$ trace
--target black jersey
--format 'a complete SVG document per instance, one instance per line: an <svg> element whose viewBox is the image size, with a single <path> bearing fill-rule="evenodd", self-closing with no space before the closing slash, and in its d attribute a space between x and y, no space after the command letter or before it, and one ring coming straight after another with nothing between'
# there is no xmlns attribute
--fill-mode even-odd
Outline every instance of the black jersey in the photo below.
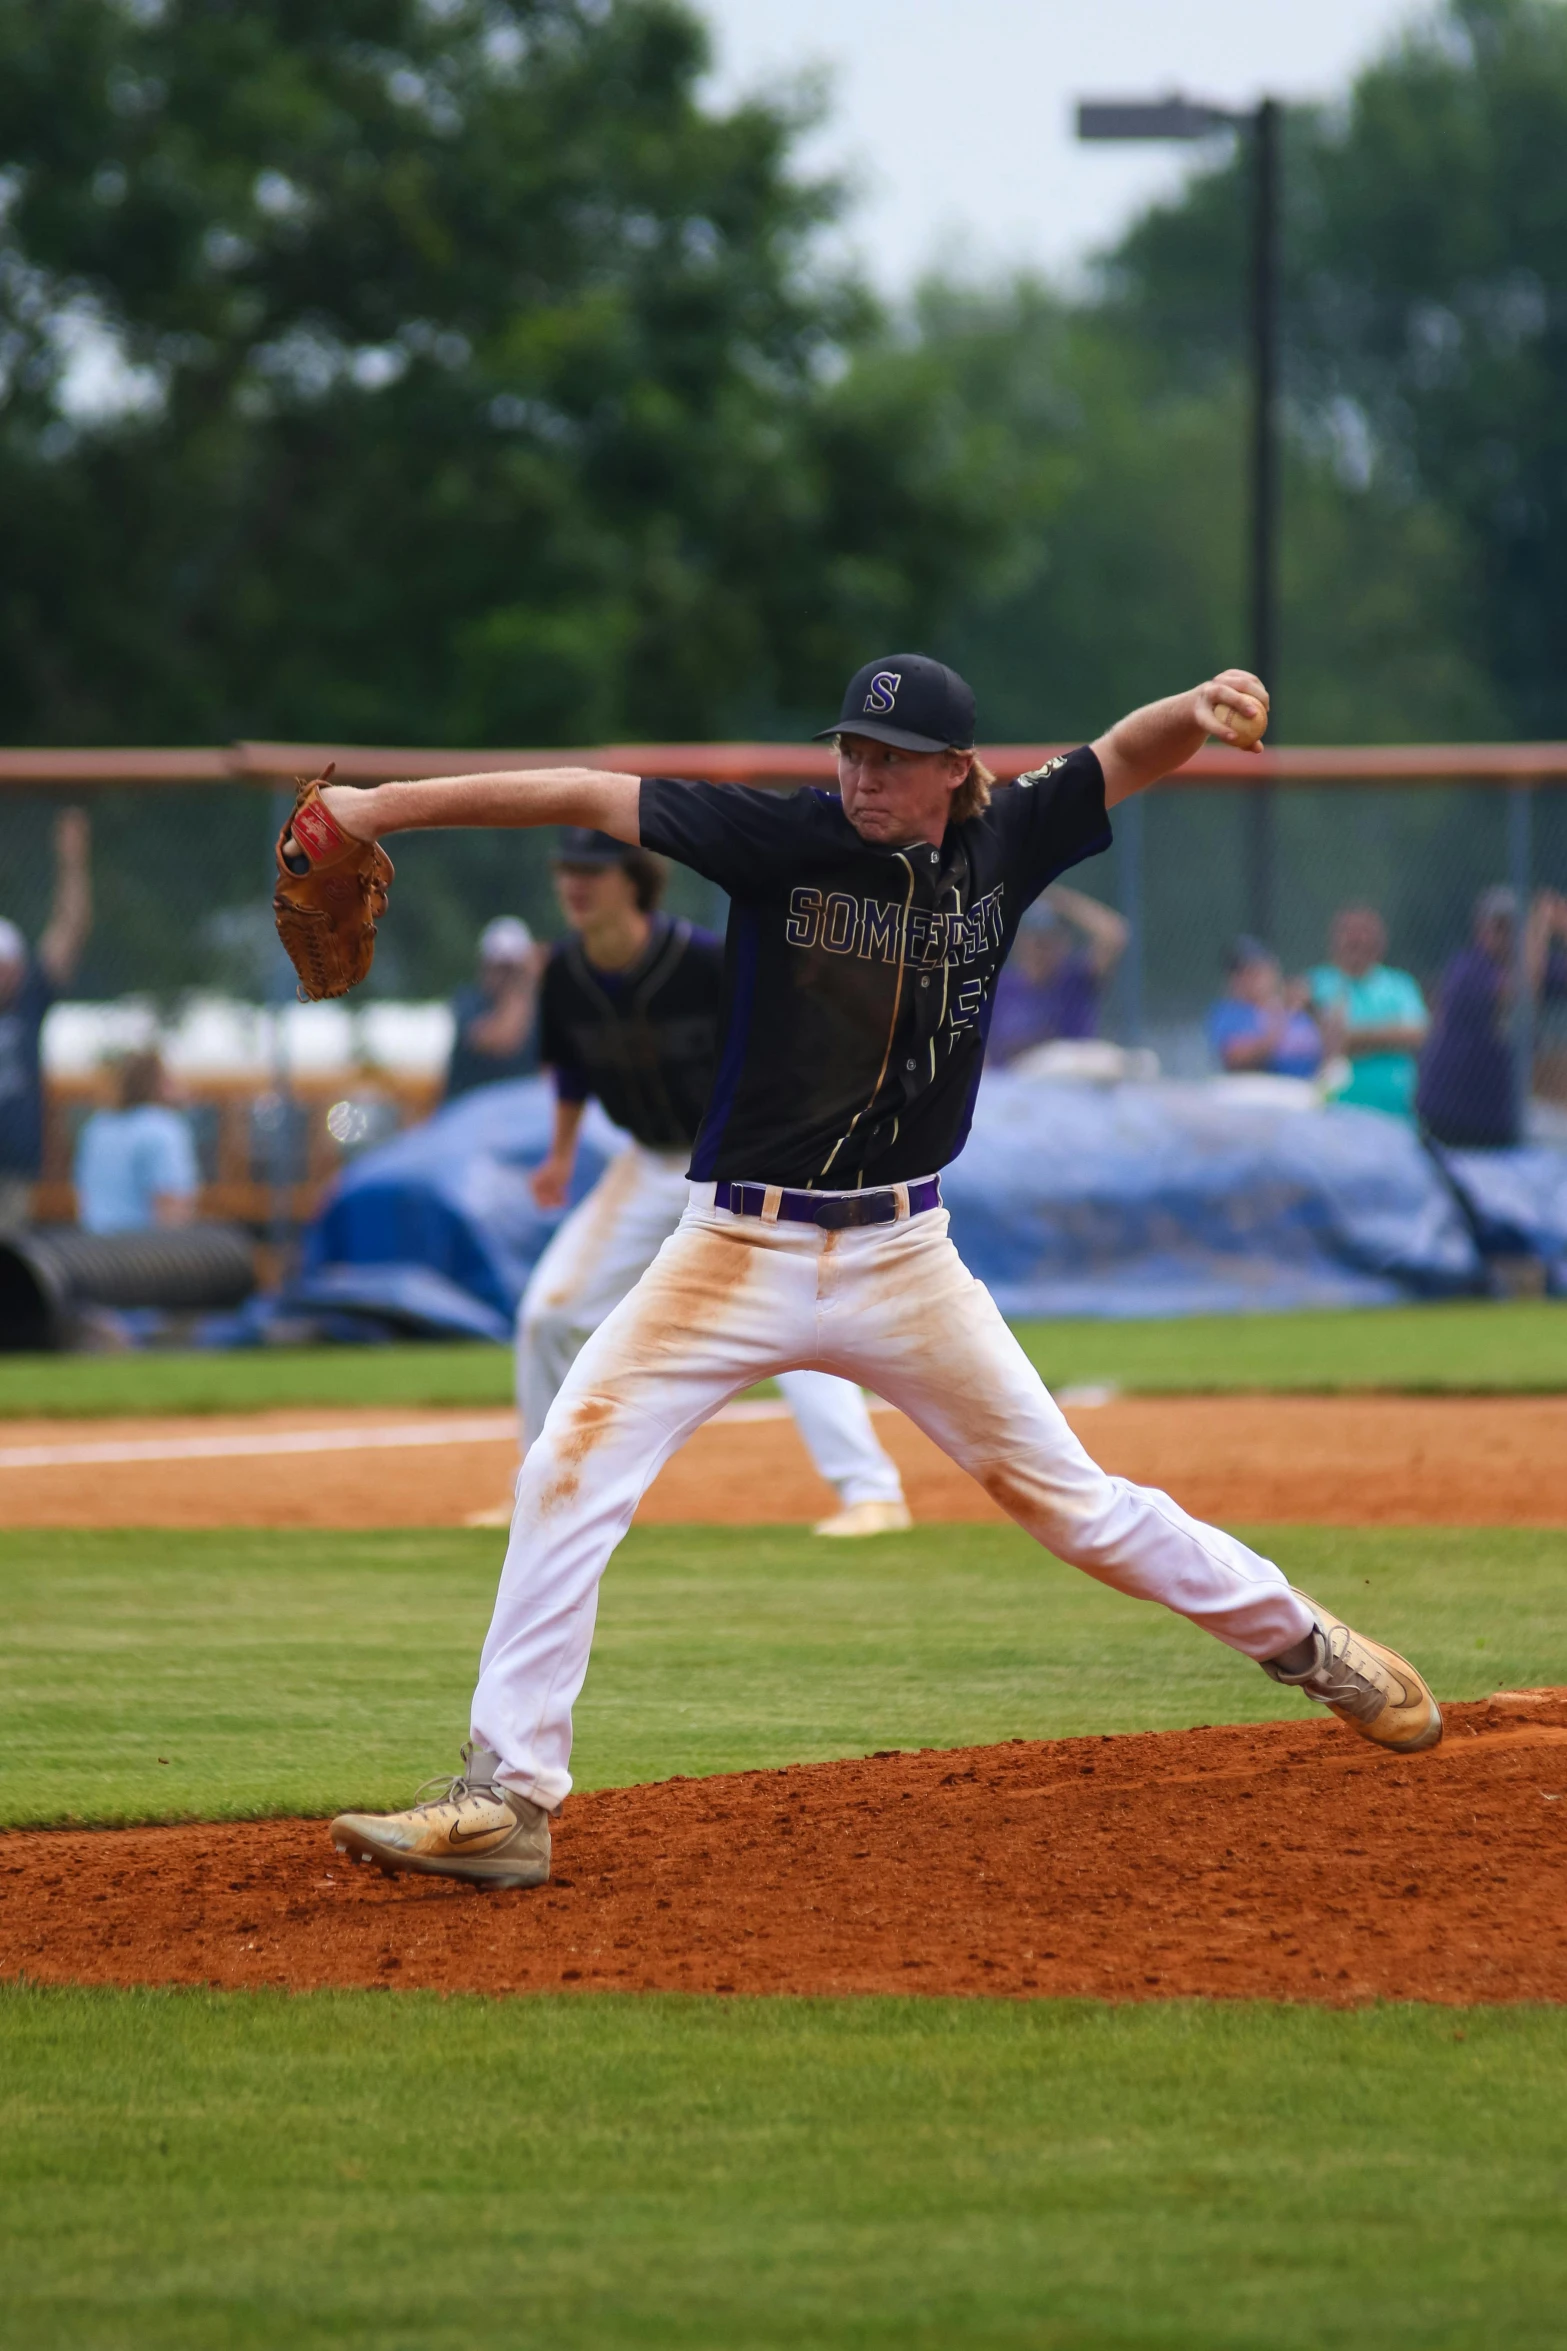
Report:
<svg viewBox="0 0 1567 2351"><path fill-rule="evenodd" d="M561 1099L581 1101L597 1095L608 1115L643 1145L664 1151L688 1148L696 1135L713 1080L722 990L723 950L719 940L683 921L655 915L647 948L635 964L615 973L600 971L590 963L579 940L572 938L552 948L541 987L541 1059L552 1068Z"/></svg>
<svg viewBox="0 0 1567 2351"><path fill-rule="evenodd" d="M818 789L776 794L752 788L643 778L640 794L641 841L723 886L732 902L725 952L723 1038L713 1090L692 1155L691 1176L836 1190L891 1183L934 1172L958 1154L969 1130L996 977L1025 910L1056 875L1110 845L1102 771L1091 748L1062 755L1035 779L997 788L985 812L948 828L941 847L886 848L860 839L834 795Z"/></svg>

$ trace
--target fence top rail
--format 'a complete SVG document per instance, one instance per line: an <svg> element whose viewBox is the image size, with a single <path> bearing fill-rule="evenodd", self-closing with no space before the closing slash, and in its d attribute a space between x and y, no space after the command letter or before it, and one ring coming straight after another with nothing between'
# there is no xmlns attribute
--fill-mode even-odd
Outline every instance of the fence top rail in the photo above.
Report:
<svg viewBox="0 0 1567 2351"><path fill-rule="evenodd" d="M539 750L413 749L278 742L238 742L198 748L0 748L0 788L78 789L119 785L197 785L225 781L271 786L316 772L333 759L341 781L357 783L581 764L640 774L668 774L702 780L776 785L832 782L836 770L830 746L765 743L632 744ZM1292 747L1253 756L1210 745L1166 780L1173 786L1427 784L1535 785L1567 780L1567 742L1491 742L1461 744ZM1004 743L981 745L981 755L999 778L1013 778L1070 746Z"/></svg>

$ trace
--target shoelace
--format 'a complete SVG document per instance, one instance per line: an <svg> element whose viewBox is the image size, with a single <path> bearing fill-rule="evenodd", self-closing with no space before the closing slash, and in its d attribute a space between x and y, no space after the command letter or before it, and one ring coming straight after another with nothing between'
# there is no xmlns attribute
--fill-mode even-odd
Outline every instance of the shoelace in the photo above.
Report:
<svg viewBox="0 0 1567 2351"><path fill-rule="evenodd" d="M439 1775L423 1784L418 1789L409 1810L432 1809L445 1802L459 1802L468 1795L487 1796L499 1802L498 1792L491 1783L472 1783L461 1773L443 1777Z"/></svg>
<svg viewBox="0 0 1567 2351"><path fill-rule="evenodd" d="M1355 1662L1350 1648L1337 1655L1329 1643L1326 1659L1304 1686L1325 1703L1339 1705L1358 1717L1372 1718L1395 1697L1393 1678L1365 1652L1359 1652L1364 1662Z"/></svg>

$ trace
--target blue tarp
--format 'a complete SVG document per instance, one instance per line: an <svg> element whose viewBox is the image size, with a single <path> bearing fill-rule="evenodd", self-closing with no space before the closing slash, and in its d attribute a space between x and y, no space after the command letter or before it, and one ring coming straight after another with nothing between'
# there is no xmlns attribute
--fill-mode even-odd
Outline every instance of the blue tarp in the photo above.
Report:
<svg viewBox="0 0 1567 2351"><path fill-rule="evenodd" d="M957 1247L1009 1315L1138 1317L1308 1306L1371 1305L1481 1290L1484 1266L1470 1218L1409 1128L1372 1112L1238 1099L1229 1088L1161 1082L1103 1088L993 1074L982 1085L969 1147L943 1178ZM528 1273L557 1221L535 1208L524 1178L547 1148L553 1101L545 1079L484 1088L351 1165L309 1235L302 1279L282 1304L284 1311L379 1315L391 1327L504 1336ZM1497 1200L1506 1162L1541 1160L1519 1194L1540 1231L1556 1231L1567 1268L1567 1155L1479 1154ZM591 1185L620 1138L594 1106L585 1122L574 1199Z"/></svg>
<svg viewBox="0 0 1567 2351"><path fill-rule="evenodd" d="M1567 1150L1536 1145L1505 1151L1447 1151L1441 1156L1467 1210L1479 1247L1486 1256L1538 1258L1544 1263L1549 1294L1567 1297Z"/></svg>
<svg viewBox="0 0 1567 2351"><path fill-rule="evenodd" d="M553 1091L548 1079L532 1078L477 1089L348 1166L306 1237L301 1280L286 1294L286 1311L352 1307L457 1335L473 1335L472 1303L485 1311L488 1336L508 1336L524 1282L560 1218L537 1209L525 1179L547 1150L553 1117ZM624 1140L593 1104L583 1122L572 1203L595 1183L609 1154ZM451 1313L452 1295L470 1302L466 1323ZM445 1296L415 1279L421 1272L440 1277Z"/></svg>
<svg viewBox="0 0 1567 2351"><path fill-rule="evenodd" d="M1483 1270L1467 1224L1411 1128L1377 1113L1340 1108L1302 1109L1211 1085L1158 1082L1101 1088L997 1074L983 1081L969 1147L943 1178L956 1245L1008 1315L1136 1317L1322 1306L1375 1305L1480 1288Z"/></svg>

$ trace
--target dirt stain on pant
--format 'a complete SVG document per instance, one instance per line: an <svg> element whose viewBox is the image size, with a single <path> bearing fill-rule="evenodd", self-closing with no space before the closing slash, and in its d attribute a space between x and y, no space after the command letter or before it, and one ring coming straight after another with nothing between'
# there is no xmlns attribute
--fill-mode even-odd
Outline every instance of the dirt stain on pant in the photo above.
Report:
<svg viewBox="0 0 1567 2351"><path fill-rule="evenodd" d="M722 1328L732 1303L758 1265L762 1249L738 1236L702 1228L678 1232L653 1264L633 1295L638 1303L637 1317L620 1332L619 1356L631 1372L643 1375L654 1360L706 1352Z"/></svg>
<svg viewBox="0 0 1567 2351"><path fill-rule="evenodd" d="M538 1495L539 1516L551 1516L578 1496L583 1469L618 1417L662 1363L710 1343L726 1306L753 1270L753 1249L736 1237L700 1231L677 1235L630 1295L631 1311L615 1331L607 1360L595 1356L584 1392L566 1401L563 1427L548 1437L556 1468Z"/></svg>
<svg viewBox="0 0 1567 2351"><path fill-rule="evenodd" d="M549 1515L577 1496L583 1464L607 1432L615 1416L615 1405L610 1398L590 1392L573 1403L569 1423L553 1446L559 1468L539 1496L539 1515Z"/></svg>

